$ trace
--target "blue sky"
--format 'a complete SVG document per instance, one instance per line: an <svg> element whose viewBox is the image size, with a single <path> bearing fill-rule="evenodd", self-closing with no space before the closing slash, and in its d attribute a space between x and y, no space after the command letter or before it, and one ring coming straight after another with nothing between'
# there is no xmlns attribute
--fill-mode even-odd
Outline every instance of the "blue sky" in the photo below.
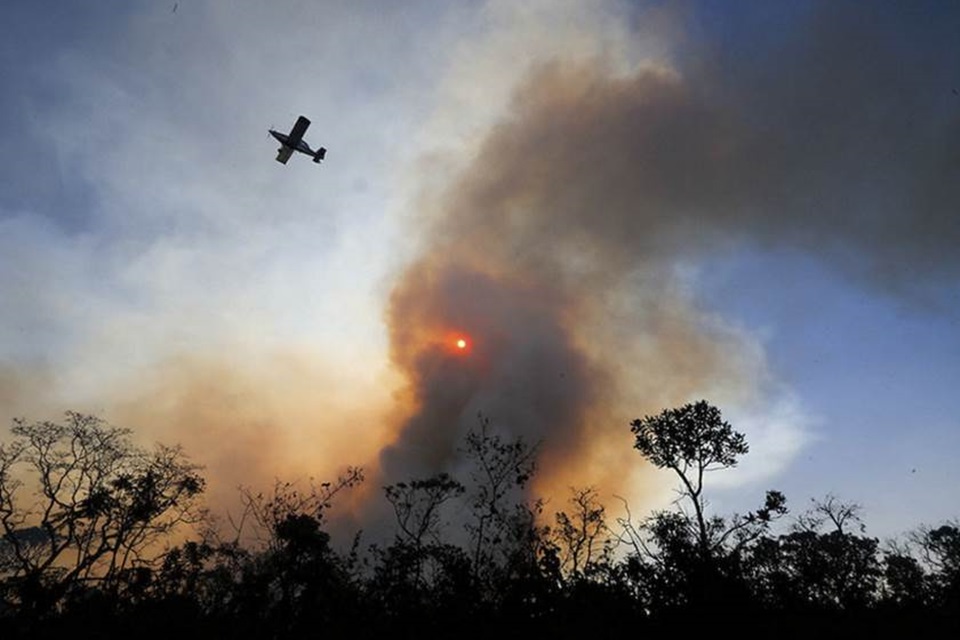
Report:
<svg viewBox="0 0 960 640"><path fill-rule="evenodd" d="M396 357L398 345L423 338L391 324L399 290L421 309L411 264L455 271L468 262L507 281L516 275L563 300L556 339L609 380L606 406L577 405L564 437L584 448L556 450L548 487L563 486L559 469L569 468L570 482L606 482L600 468L622 440L629 456L628 420L684 401L708 397L747 435L754 452L718 486L712 504L721 511L753 509L768 486L783 489L795 510L828 492L863 504L870 531L882 536L960 515L960 423L953 406L960 375L959 214L960 63L950 30L958 15L946 4L777 3L475 2L157 2L37 3L15 0L7 10L0 49L2 153L0 185L0 418L52 419L67 409L88 410L136 429L145 440L180 441L208 468L213 499L226 501L236 485L301 474L329 475L345 464L377 465L384 445L430 422L403 398L438 382ZM565 96L612 118L629 111L603 101L633 96L641 113L659 92L676 112L651 110L654 152L612 137L610 159L626 158L627 169L571 154L541 164L537 154L604 134L603 123L567 119L578 131L537 129L545 114L560 113ZM536 390L541 372L517 353L530 340L515 330L497 377L480 379L463 407L500 407L506 423L526 419L506 399L505 383ZM302 156L280 166L266 129L289 127L300 113L314 121L306 139L330 150L321 168ZM638 177L637 212L603 213L621 206L619 173L650 158L663 160L650 183ZM669 479L645 471L624 476L625 492L648 507L670 500ZM489 327L517 319L514 298L467 292L489 305ZM691 164L687 149L733 154L718 165ZM490 207L519 203L519 218L502 227ZM579 259L605 291L577 282ZM529 74L551 60L560 71L537 82ZM506 426L523 435L549 436L548 427ZM673 123L706 123L702 132L678 131ZM572 89L583 75L595 87L581 96ZM565 210L580 196L593 211ZM699 181L684 192L687 168ZM646 122L623 130L646 136ZM605 431L576 421L604 421ZM547 304L523 313L554 313ZM636 245L619 238L639 230ZM534 187L539 175L559 182Z"/></svg>

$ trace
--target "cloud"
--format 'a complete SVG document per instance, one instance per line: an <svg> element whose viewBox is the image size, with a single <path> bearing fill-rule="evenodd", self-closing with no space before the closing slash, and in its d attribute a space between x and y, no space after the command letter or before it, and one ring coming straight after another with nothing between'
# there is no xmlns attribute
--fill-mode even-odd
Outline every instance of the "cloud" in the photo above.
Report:
<svg viewBox="0 0 960 640"><path fill-rule="evenodd" d="M426 97L416 86L432 61L430 51L410 49L416 28L442 21L444 13L426 4L393 8L370 4L339 8L306 3L235 3L229 9L197 1L172 14L151 10L113 15L109 38L88 43L78 36L44 62L43 101L35 84L23 84L25 99L37 104L29 143L55 160L44 164L48 184L67 174L86 197L64 202L68 209L3 211L0 262L6 284L0 320L3 418L54 419L65 409L88 410L135 429L141 441L181 442L209 470L211 491L222 504L240 480L271 483L274 475L309 474L325 477L376 456L364 444L381 431L376 414L390 398L392 382L384 360L381 289L397 238L391 218L396 167L402 165L405 137ZM329 162L319 168L308 162L279 166L267 128L289 126L301 112L314 120L307 138L330 149Z"/></svg>

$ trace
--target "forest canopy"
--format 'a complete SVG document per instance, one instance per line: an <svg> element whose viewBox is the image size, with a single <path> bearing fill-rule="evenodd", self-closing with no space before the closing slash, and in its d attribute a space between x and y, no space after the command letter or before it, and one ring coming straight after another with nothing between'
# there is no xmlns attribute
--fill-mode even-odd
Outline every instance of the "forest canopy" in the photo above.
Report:
<svg viewBox="0 0 960 640"><path fill-rule="evenodd" d="M918 527L901 540L884 543L866 534L861 507L832 495L812 500L808 509L790 517L783 493L769 489L754 512L720 515L709 510L707 471L730 469L749 450L746 440L707 401L699 401L631 422L638 464L650 463L676 475L679 496L672 508L648 513L612 517L594 487L572 487L561 509L547 515L543 496L531 496L528 483L536 473L537 443L505 439L482 414L462 444L464 477L444 473L397 482L382 488L395 522L387 542L368 542L361 530L346 542L332 539L327 513L339 498L365 480L361 468L347 468L339 477L303 488L292 482L279 482L267 493L243 493L244 521L258 530L256 540L214 527L201 501L205 485L202 472L181 448L162 445L147 450L134 445L129 431L92 416L69 411L61 422L14 421L10 437L0 448L0 627L4 637L52 637L83 622L108 635L149 631L155 623L188 636L300 638L322 629L338 636L373 637L383 632L432 638L452 628L535 630L569 638L587 633L609 638L627 631L667 629L688 614L734 615L745 630L778 629L788 634L818 629L857 632L894 626L931 631L957 625L960 608L960 526L956 521Z"/></svg>

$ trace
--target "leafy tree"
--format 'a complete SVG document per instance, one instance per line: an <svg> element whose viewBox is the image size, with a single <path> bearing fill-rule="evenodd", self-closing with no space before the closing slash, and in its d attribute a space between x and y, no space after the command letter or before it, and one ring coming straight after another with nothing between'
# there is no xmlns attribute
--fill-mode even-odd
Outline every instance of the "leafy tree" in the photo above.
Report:
<svg viewBox="0 0 960 640"><path fill-rule="evenodd" d="M832 495L815 502L811 509L798 517L792 531L774 540L767 540L753 551L751 562L758 597L778 608L812 608L822 611L839 611L862 610L876 602L880 590L881 569L877 539L862 535L865 529L859 515L861 509L859 505L841 502ZM856 529L861 535L854 533L850 529Z"/></svg>
<svg viewBox="0 0 960 640"><path fill-rule="evenodd" d="M624 531L620 539L634 546L635 554L631 573L640 584L640 590L655 609L672 609L689 606L725 606L734 599L746 598L740 559L744 549L766 532L774 521L786 514L785 497L779 491L768 491L763 507L754 512L730 517L708 516L706 512L705 477L708 472L735 467L739 458L749 451L744 435L723 420L719 410L704 400L633 421L630 425L635 438L634 447L655 466L673 471L680 480L680 512L655 512L639 529L621 520ZM692 517L684 508L688 503L692 508Z"/></svg>
<svg viewBox="0 0 960 640"><path fill-rule="evenodd" d="M366 583L367 602L374 603L378 613L390 621L391 626L419 619L429 619L437 623L449 618L451 624L457 617L461 619L471 614L478 604L469 557L461 547L440 541L424 543L418 548L411 541L398 537L390 546L381 549L374 546L373 550L377 563L372 576Z"/></svg>
<svg viewBox="0 0 960 640"><path fill-rule="evenodd" d="M918 609L929 605L931 600L931 590L930 577L921 564L912 554L909 548L895 547L885 552L882 565L882 597L884 604L899 609Z"/></svg>
<svg viewBox="0 0 960 640"><path fill-rule="evenodd" d="M255 493L247 488L240 491L245 511L237 524L232 519L233 531L208 528L200 541L188 541L168 551L139 614L154 614L167 625L168 612L176 611L197 624L197 629L188 629L189 637L204 635L238 637L298 637L319 626L338 636L360 617L361 586L356 572L358 539L346 555L334 549L330 535L325 529L327 514L340 494L363 481L362 469L350 467L333 482L276 482L270 492Z"/></svg>
<svg viewBox="0 0 960 640"><path fill-rule="evenodd" d="M683 493L692 505L697 529L696 538L701 557L708 558L711 539L711 527L705 514L704 479L705 472L737 466L737 458L747 453L749 449L743 433L733 431L730 424L722 419L720 411L703 400L674 409L669 409L656 416L648 416L630 423L635 439L634 447L654 465L675 471L683 486Z"/></svg>
<svg viewBox="0 0 960 640"><path fill-rule="evenodd" d="M244 505L244 512L236 531L237 540L244 536L243 527L252 516L255 528L255 537L271 551L278 551L287 546L289 540L284 534L289 531L290 523L299 520L310 519L322 524L338 495L362 483L364 479L363 469L349 466L335 481L325 481L318 484L312 478L305 488L299 488L298 483L277 480L271 493L259 492L255 494L249 489L242 489L241 499Z"/></svg>
<svg viewBox="0 0 960 640"><path fill-rule="evenodd" d="M617 536L608 528L606 510L592 487L575 489L547 527L543 500L531 500L526 487L535 470L533 446L494 434L485 418L464 440L465 483L444 473L383 487L397 521L393 544L359 556L359 533L348 552L338 550L326 529L330 510L342 492L363 481L362 471L351 468L333 482L302 484L278 481L269 494L242 491L245 513L226 542L213 528L200 531L201 537L160 552L178 526L196 521L202 480L178 449L160 447L148 452L132 446L128 433L81 414L69 414L66 425L14 423L14 439L0 447L0 628L1 638L61 637L78 629L95 629L105 638L150 633L160 626L176 635L230 637L446 637L453 625L469 626L476 635L491 633L618 637L628 634L670 632L689 622L691 613L736 614L740 634L786 630L789 634L878 635L896 630L929 635L956 628L960 606L960 529L955 522L920 529L903 545L893 543L881 554L876 540L866 536L859 506L830 497L815 501L786 534L770 536L771 524L786 513L784 495L771 490L757 511L721 517L706 512L705 472L732 467L747 450L745 439L720 418L719 411L703 402L632 422L638 451L680 477L680 508L657 512L635 524L628 505ZM462 531L448 526L447 517L464 517ZM634 553L615 554L612 543L628 544Z"/></svg>
<svg viewBox="0 0 960 640"><path fill-rule="evenodd" d="M178 603L195 608L207 614L215 614L228 608L237 595L237 588L246 567L251 566L253 553L237 543L225 543L214 540L190 540L168 550L155 574L151 585L150 596L158 600Z"/></svg>
<svg viewBox="0 0 960 640"><path fill-rule="evenodd" d="M923 527L913 534L912 539L919 549L923 563L932 570L931 578L932 586L938 606L945 611L952 611L954 616L960 617L960 523L945 523L937 527Z"/></svg>
<svg viewBox="0 0 960 640"><path fill-rule="evenodd" d="M347 613L355 608L360 593L352 575L358 538L354 540L353 551L345 559L332 547L330 534L324 530L326 515L339 494L360 484L364 477L361 468L350 467L333 482L316 483L311 480L305 489L298 488L297 483L277 481L271 494L244 492L246 514L252 515L264 547L261 553L253 554L250 562L244 565L237 588L242 605L238 614L260 611L264 631L282 629L292 636L304 626L329 625L336 620L348 617Z"/></svg>
<svg viewBox="0 0 960 640"><path fill-rule="evenodd" d="M13 440L0 446L0 576L12 597L27 609L50 610L73 588L93 584L116 590L122 579L143 574L160 556L159 544L182 525L199 522L202 514L198 502L205 481L179 448L158 445L150 452L131 444L129 429L114 427L93 416L68 411L65 423L13 421Z"/></svg>
<svg viewBox="0 0 960 640"><path fill-rule="evenodd" d="M743 516L734 516L729 522L721 518L707 516L704 489L705 474L711 471L735 467L739 457L746 454L749 450L744 434L734 431L729 423L723 420L720 411L704 400L674 409L665 410L661 414L634 420L631 425L635 440L634 447L656 466L672 470L679 477L682 487L681 498L687 498L694 511L692 536L700 558L706 560L718 554L727 543L734 543L737 551L767 530L771 522L786 513L785 498L779 491L768 491L763 508ZM672 533L684 520L669 517L654 528L664 533L671 532L663 541L669 546L679 544L679 532Z"/></svg>

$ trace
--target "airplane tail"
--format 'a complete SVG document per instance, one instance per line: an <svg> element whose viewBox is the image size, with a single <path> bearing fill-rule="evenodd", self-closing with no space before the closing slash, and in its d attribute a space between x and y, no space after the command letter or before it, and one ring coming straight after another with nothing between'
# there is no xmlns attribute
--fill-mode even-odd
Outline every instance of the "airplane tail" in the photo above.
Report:
<svg viewBox="0 0 960 640"><path fill-rule="evenodd" d="M316 163L320 163L324 159L326 154L326 150L324 147L320 147L316 152L313 157L313 161Z"/></svg>

